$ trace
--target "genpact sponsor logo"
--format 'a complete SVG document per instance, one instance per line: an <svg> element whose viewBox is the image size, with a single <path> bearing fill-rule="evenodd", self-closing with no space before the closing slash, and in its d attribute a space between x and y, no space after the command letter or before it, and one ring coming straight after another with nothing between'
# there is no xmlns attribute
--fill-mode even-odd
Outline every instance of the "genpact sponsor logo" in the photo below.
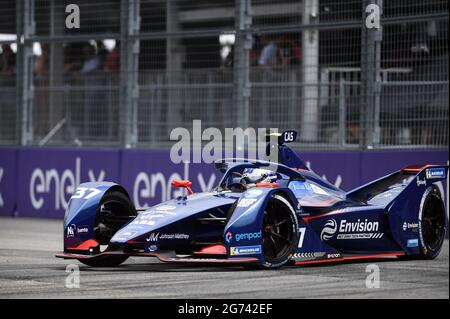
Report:
<svg viewBox="0 0 450 319"><path fill-rule="evenodd" d="M230 243L233 237L232 233L228 231L225 235L225 240L228 242L226 243Z"/></svg>
<svg viewBox="0 0 450 319"><path fill-rule="evenodd" d="M242 240L248 240L257 239L262 237L262 233L260 230L259 232L247 233L239 233L235 235L235 241L238 242Z"/></svg>
<svg viewBox="0 0 450 319"><path fill-rule="evenodd" d="M76 186L80 184L81 180L81 170L82 164L81 160L78 156L75 160L75 165L74 169L67 168L61 173L54 168L44 170L40 168L36 168L32 171L29 184L29 197L33 208L37 210L41 209L45 203L45 194L54 193L54 207L56 210L63 209L67 209L70 196L74 193ZM89 168L88 173L89 182L97 182L104 181L106 172L102 170L95 176L94 171Z"/></svg>

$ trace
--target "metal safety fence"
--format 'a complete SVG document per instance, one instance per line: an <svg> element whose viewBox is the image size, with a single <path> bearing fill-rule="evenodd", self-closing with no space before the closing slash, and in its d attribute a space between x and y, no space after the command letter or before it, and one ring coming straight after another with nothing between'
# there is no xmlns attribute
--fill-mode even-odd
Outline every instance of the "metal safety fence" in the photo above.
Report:
<svg viewBox="0 0 450 319"><path fill-rule="evenodd" d="M444 0L338 0L222 0L218 1L196 0L70 0L4 0L0 13L0 145L99 146L164 148L171 145L168 134L175 127L191 128L193 120L201 119L203 128L241 127L299 129L299 147L311 149L432 148L448 147L448 2Z"/></svg>

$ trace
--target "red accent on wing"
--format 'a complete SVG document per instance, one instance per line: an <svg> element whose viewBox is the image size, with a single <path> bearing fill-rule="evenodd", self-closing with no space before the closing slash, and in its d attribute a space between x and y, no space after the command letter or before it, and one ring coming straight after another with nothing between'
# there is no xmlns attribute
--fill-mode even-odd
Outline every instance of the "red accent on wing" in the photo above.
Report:
<svg viewBox="0 0 450 319"><path fill-rule="evenodd" d="M75 247L67 247L67 249L72 250L89 250L89 248L93 247L97 247L99 244L96 240L92 239L88 239L90 240L85 241L79 245Z"/></svg>
<svg viewBox="0 0 450 319"><path fill-rule="evenodd" d="M385 254L364 255L358 256L351 256L339 258L331 259L318 260L300 261L294 263L297 265L302 265L313 264L326 263L343 261L350 260L372 259L377 258L392 257L396 257L405 255L405 253L387 253Z"/></svg>
<svg viewBox="0 0 450 319"><path fill-rule="evenodd" d="M188 180L173 180L172 182L172 186L176 188L182 187L187 189L189 193L189 194L193 194L193 192L191 188L192 184L192 182Z"/></svg>
<svg viewBox="0 0 450 319"><path fill-rule="evenodd" d="M334 202L338 200L339 199L331 198L323 201L312 202L304 201L300 201L300 203L304 206L325 206Z"/></svg>
<svg viewBox="0 0 450 319"><path fill-rule="evenodd" d="M345 211L332 211L334 212L330 212L318 215L302 217L305 222L309 222L312 219L320 218L322 217L334 215L339 214L345 213Z"/></svg>
<svg viewBox="0 0 450 319"><path fill-rule="evenodd" d="M435 167L437 165L423 164L420 164L416 165L410 165L403 168L402 171L409 173L417 173L423 170L423 169L431 167Z"/></svg>
<svg viewBox="0 0 450 319"><path fill-rule="evenodd" d="M226 249L224 245L212 245L214 246L210 246L203 248L199 251L195 251L194 254L200 254L219 255L226 255Z"/></svg>
<svg viewBox="0 0 450 319"><path fill-rule="evenodd" d="M257 182L256 187L277 187L281 185L278 183L258 183Z"/></svg>

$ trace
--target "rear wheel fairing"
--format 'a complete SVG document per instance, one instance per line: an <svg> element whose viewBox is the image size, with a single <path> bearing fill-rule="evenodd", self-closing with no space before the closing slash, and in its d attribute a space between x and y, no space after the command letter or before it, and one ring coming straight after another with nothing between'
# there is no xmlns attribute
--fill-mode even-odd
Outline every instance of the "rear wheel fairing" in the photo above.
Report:
<svg viewBox="0 0 450 319"><path fill-rule="evenodd" d="M310 226L314 229L320 240L342 253L379 252L398 251L401 249L392 238L388 218L383 207L374 207L364 206L362 207L349 207L332 211L322 215L318 215L305 218Z"/></svg>

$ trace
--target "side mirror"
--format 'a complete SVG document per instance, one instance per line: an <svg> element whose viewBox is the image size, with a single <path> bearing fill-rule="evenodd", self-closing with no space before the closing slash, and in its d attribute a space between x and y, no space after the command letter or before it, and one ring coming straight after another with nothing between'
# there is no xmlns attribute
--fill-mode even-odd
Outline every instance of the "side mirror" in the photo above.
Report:
<svg viewBox="0 0 450 319"><path fill-rule="evenodd" d="M172 187L177 188L181 187L186 188L190 196L193 192L191 188L192 184L192 182L188 180L173 180L171 184L172 184Z"/></svg>

